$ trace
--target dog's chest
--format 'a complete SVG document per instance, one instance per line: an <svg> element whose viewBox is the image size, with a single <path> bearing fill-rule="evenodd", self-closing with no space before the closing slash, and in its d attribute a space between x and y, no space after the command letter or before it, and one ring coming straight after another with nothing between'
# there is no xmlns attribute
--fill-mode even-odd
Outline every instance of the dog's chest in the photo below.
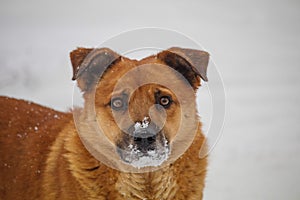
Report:
<svg viewBox="0 0 300 200"><path fill-rule="evenodd" d="M116 185L117 190L124 199L143 199L152 200L173 199L178 189L176 182L174 178L172 170L169 168L167 169L163 169L155 172L147 173L137 173L133 174L129 173L121 173L117 182Z"/></svg>

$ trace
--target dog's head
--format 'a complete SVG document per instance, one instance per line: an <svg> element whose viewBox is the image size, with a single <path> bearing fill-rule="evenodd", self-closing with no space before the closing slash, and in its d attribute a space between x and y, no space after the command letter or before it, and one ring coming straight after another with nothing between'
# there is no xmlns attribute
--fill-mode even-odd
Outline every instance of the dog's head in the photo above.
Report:
<svg viewBox="0 0 300 200"><path fill-rule="evenodd" d="M107 48L93 49L79 48L71 52L70 55L73 67L73 80L77 80L80 89L84 92L85 108L87 114L87 118L97 117L97 122L104 134L114 146L117 153L122 161L136 167L158 166L162 163L167 160L170 154L173 149L175 138L180 142L185 142L188 135L178 136L181 133L189 134L193 137L198 125L198 118L196 110L195 95L197 89L200 85L200 78L207 82L206 71L209 58L208 53L199 50L185 49L174 47L138 61L123 57ZM97 115L89 114L93 112Z"/></svg>

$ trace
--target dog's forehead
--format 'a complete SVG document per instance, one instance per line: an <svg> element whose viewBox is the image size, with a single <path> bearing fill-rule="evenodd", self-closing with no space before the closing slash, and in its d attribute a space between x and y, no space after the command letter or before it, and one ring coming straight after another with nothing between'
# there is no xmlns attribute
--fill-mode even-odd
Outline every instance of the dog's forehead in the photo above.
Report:
<svg viewBox="0 0 300 200"><path fill-rule="evenodd" d="M121 81L125 84L136 84L141 85L139 84L147 82L151 83L154 78L165 79L169 81L175 80L178 81L178 77L174 69L167 65L162 61L156 58L156 56L150 56L140 60L136 60L123 57L120 61L116 63L109 67L109 68L105 73L104 79L109 80L110 84L114 84Z"/></svg>

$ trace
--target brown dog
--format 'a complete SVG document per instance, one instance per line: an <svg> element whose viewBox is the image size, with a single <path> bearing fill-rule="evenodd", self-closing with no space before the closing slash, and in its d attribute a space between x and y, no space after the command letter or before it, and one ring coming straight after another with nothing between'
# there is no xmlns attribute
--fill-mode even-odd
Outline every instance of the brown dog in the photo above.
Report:
<svg viewBox="0 0 300 200"><path fill-rule="evenodd" d="M4 97L0 97L0 199L134 199L167 199L171 200L182 199L202 199L207 160L198 156L205 139L201 131L201 127L196 110L195 95L197 89L200 85L200 77L207 82L206 71L208 63L208 54L202 51L178 48L172 48L141 60L131 60L121 56L107 48L97 49L78 48L70 54L74 72L74 80L76 79L84 97L84 108L72 111L78 115L76 127L71 113L63 113L28 102ZM97 135L93 125L101 127L101 132Z"/></svg>

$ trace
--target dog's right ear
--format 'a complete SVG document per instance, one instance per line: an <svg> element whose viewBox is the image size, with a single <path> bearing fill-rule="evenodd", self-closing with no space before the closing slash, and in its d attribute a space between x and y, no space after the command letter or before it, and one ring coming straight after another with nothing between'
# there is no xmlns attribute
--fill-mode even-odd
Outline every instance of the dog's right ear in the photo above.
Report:
<svg viewBox="0 0 300 200"><path fill-rule="evenodd" d="M178 47L173 47L169 49L168 49L157 54L157 58L161 60L167 64L169 66L181 73L195 90L196 89L200 86L200 78L205 81L208 81L207 74L207 70L209 59L209 53L200 50L180 48Z"/></svg>
<svg viewBox="0 0 300 200"><path fill-rule="evenodd" d="M96 85L98 80L105 70L115 62L120 59L120 55L108 48L101 48L97 49L89 48L78 48L70 53L70 57L73 69L73 76L72 80L77 80L78 84L82 91L88 91Z"/></svg>

